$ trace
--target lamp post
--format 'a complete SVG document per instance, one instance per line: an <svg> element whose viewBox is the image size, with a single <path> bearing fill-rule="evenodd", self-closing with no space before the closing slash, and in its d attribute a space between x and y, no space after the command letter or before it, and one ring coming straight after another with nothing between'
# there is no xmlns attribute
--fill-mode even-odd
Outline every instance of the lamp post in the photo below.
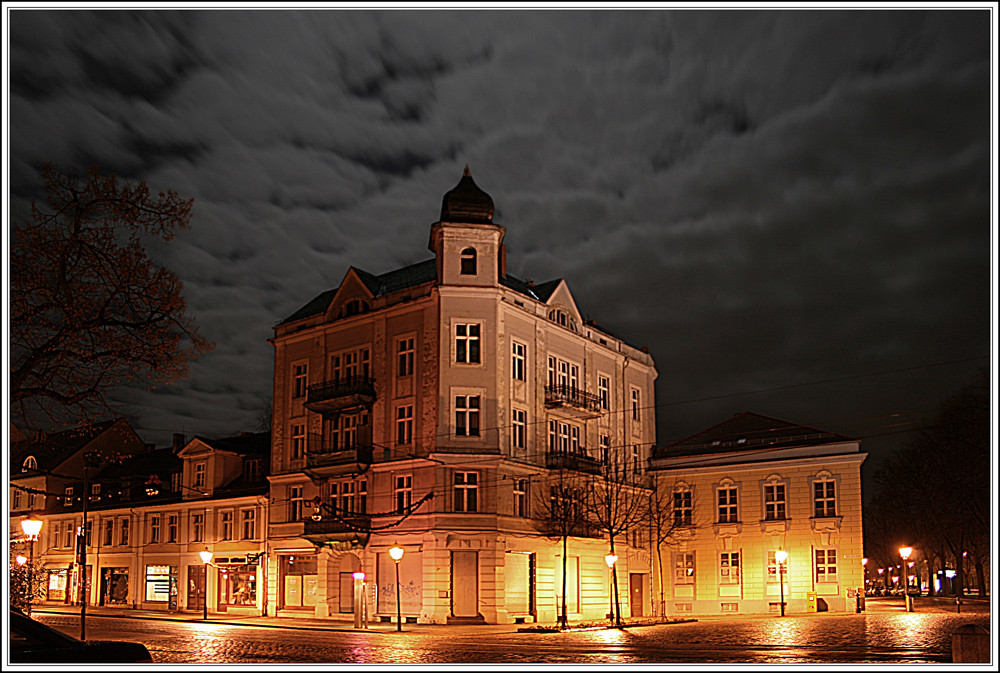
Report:
<svg viewBox="0 0 1000 673"><path fill-rule="evenodd" d="M213 554L207 547L198 553L203 563L204 572L203 575L203 619L207 620L208 614L207 604L208 574L207 568L213 557Z"/></svg>
<svg viewBox="0 0 1000 673"><path fill-rule="evenodd" d="M788 555L786 551L780 549L775 552L775 559L778 564L779 578L780 606L780 615L785 617L785 605L783 589L783 580L785 564Z"/></svg>
<svg viewBox="0 0 1000 673"><path fill-rule="evenodd" d="M28 591L28 613L30 614L33 606L34 592L34 546L35 542L39 536L43 524L42 520L31 515L21 520L20 524L23 532L29 540Z"/></svg>
<svg viewBox="0 0 1000 673"><path fill-rule="evenodd" d="M908 568L907 561L913 550L912 547L903 547L899 549L899 553L903 561L901 568L901 578L903 582L904 598L904 607L907 612L913 612L913 603L908 588L909 581L908 578Z"/></svg>
<svg viewBox="0 0 1000 673"><path fill-rule="evenodd" d="M404 554L404 549L397 544L389 549L389 554L395 563L396 589L397 617L397 631L402 632L401 607L400 582L399 575L399 563Z"/></svg>
<svg viewBox="0 0 1000 673"><path fill-rule="evenodd" d="M609 612L609 619L614 621L615 615L615 597L614 574L614 566L619 557L614 554L609 554L604 557L604 559L609 569L609 599L610 603Z"/></svg>

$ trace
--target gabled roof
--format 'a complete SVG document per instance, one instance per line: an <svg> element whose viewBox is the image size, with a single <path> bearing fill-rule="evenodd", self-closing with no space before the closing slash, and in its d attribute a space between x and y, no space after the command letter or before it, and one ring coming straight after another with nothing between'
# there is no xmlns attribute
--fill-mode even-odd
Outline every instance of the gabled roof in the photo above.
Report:
<svg viewBox="0 0 1000 673"><path fill-rule="evenodd" d="M207 439L198 435L196 438L214 449L228 451L246 456L259 455L265 455L270 452L271 442L271 435L270 431L255 433L242 433L238 435L219 439Z"/></svg>
<svg viewBox="0 0 1000 673"><path fill-rule="evenodd" d="M771 418L750 412L744 412L680 441L660 448L656 453L658 457L724 453L749 450L821 445L839 442L857 441L849 437L834 433Z"/></svg>
<svg viewBox="0 0 1000 673"><path fill-rule="evenodd" d="M11 474L19 474L24 460L29 456L34 456L40 471L54 470L118 422L118 419L66 430L60 432L13 442L10 447L10 464Z"/></svg>

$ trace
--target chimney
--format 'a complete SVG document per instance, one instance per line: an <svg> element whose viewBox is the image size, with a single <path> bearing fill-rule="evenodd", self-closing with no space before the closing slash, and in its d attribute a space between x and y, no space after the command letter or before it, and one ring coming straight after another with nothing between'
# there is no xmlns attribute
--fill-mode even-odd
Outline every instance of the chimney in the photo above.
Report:
<svg viewBox="0 0 1000 673"><path fill-rule="evenodd" d="M185 435L182 433L174 433L172 445L174 453L178 452L182 449L185 444Z"/></svg>

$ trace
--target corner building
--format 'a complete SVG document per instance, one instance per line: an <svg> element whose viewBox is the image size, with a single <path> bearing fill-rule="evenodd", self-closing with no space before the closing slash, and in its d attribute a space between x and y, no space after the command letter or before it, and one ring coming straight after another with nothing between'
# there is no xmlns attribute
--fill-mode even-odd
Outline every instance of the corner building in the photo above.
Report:
<svg viewBox="0 0 1000 673"><path fill-rule="evenodd" d="M268 538L268 593L276 615L353 619L354 572L364 571L369 620L395 621L397 611L396 568L388 548L400 545L398 608L406 622L437 624L554 622L562 606L563 540L546 535L542 521L554 480L566 474L597 474L610 459L628 463L634 484L642 486L654 440L654 364L650 355L583 320L564 279L534 285L506 273L505 227L493 222L493 200L475 184L467 168L457 187L445 194L439 220L430 226L430 260L378 275L351 267L338 287L322 293L275 327L274 409ZM598 532L582 531L567 541L566 607L570 622L606 618L612 598L607 539ZM622 616L652 614L650 553L647 533L636 529L614 541Z"/></svg>

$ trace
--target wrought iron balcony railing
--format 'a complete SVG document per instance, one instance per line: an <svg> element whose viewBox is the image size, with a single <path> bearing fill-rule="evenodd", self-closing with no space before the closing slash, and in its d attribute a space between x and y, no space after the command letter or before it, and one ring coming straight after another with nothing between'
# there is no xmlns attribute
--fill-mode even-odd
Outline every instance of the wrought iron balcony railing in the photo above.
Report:
<svg viewBox="0 0 1000 673"><path fill-rule="evenodd" d="M310 385L307 390L305 405L309 409L319 412L333 412L356 406L369 406L376 400L375 379L369 376L353 376Z"/></svg>
<svg viewBox="0 0 1000 673"><path fill-rule="evenodd" d="M566 469L594 474L600 474L604 468L604 462L581 453L557 452L551 451L546 453L546 467L550 469Z"/></svg>
<svg viewBox="0 0 1000 673"><path fill-rule="evenodd" d="M545 403L548 407L566 405L590 412L599 413L601 409L601 401L598 395L586 392L574 386L563 384L545 386Z"/></svg>

